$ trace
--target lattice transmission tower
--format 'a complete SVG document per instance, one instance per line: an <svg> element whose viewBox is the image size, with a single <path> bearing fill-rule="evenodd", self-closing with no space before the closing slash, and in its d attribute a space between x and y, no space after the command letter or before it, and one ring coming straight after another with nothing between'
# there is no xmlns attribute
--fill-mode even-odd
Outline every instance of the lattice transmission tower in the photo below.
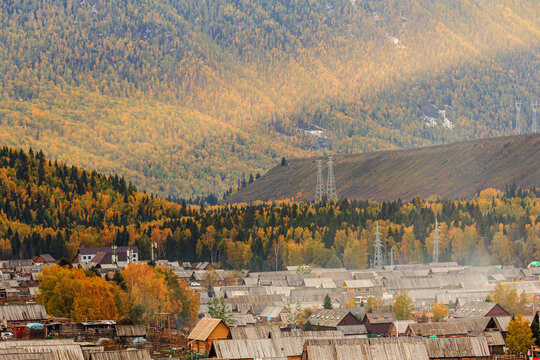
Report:
<svg viewBox="0 0 540 360"><path fill-rule="evenodd" d="M333 167L333 158L329 156L328 165L328 172L327 181L326 196L328 200L337 200L337 196L335 180L334 172Z"/></svg>
<svg viewBox="0 0 540 360"><path fill-rule="evenodd" d="M438 263L439 261L439 245L440 241L439 236L440 231L438 228L438 221L436 217L434 234L433 253L432 260L434 263Z"/></svg>
<svg viewBox="0 0 540 360"><path fill-rule="evenodd" d="M518 135L522 133L521 121L520 114L522 103L522 101L520 100L515 100L516 116L516 134Z"/></svg>
<svg viewBox="0 0 540 360"><path fill-rule="evenodd" d="M532 133L536 133L539 132L539 127L537 122L536 113L538 105L538 101L534 101L536 102L531 102L531 106L533 114L532 117Z"/></svg>
<svg viewBox="0 0 540 360"><path fill-rule="evenodd" d="M374 256L374 268L379 269L380 269L384 266L383 253L383 245L381 239L381 234L379 231L378 221L376 224L375 240L374 245L375 249Z"/></svg>
<svg viewBox="0 0 540 360"><path fill-rule="evenodd" d="M317 165L317 178L315 196L315 201L322 201L323 198L325 193L323 177L322 162L322 160L318 160Z"/></svg>

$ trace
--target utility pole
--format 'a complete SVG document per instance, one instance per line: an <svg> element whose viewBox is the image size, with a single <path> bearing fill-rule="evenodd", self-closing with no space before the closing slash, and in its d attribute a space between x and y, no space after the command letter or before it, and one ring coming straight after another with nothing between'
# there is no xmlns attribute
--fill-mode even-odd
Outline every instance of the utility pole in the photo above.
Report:
<svg viewBox="0 0 540 360"><path fill-rule="evenodd" d="M328 200L337 200L337 196L336 189L335 179L333 167L333 158L329 156L328 165L328 171L327 184L326 195Z"/></svg>
<svg viewBox="0 0 540 360"><path fill-rule="evenodd" d="M324 186L323 177L322 164L322 160L318 160L317 165L317 180L316 184L315 201L322 201L322 200L324 196Z"/></svg>
<svg viewBox="0 0 540 360"><path fill-rule="evenodd" d="M433 252L433 256L432 260L434 263L438 263L439 261L439 235L440 231L438 228L438 221L436 217L434 235Z"/></svg>
<svg viewBox="0 0 540 360"><path fill-rule="evenodd" d="M516 130L516 134L518 135L522 133L520 115L520 113L522 102L521 100L515 100L516 114L516 126L515 124Z"/></svg>
<svg viewBox="0 0 540 360"><path fill-rule="evenodd" d="M379 231L378 221L376 224L375 241L374 245L375 249L374 258L374 268L379 269L383 268L383 258L382 249L383 245L380 237L381 233Z"/></svg>
<svg viewBox="0 0 540 360"><path fill-rule="evenodd" d="M390 264L392 268L393 271L394 261L394 251L392 247L390 250Z"/></svg>
<svg viewBox="0 0 540 360"><path fill-rule="evenodd" d="M531 102L531 107L533 112L532 121L532 133L536 133L539 132L539 127L537 122L536 113L538 105L538 101L534 101L536 102Z"/></svg>

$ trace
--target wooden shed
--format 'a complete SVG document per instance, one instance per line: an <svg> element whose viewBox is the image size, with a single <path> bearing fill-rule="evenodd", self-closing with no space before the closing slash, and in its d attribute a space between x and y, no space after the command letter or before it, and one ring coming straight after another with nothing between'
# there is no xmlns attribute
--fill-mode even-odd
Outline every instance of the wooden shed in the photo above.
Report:
<svg viewBox="0 0 540 360"><path fill-rule="evenodd" d="M115 325L116 336L124 341L131 341L138 337L146 338L147 332L145 325Z"/></svg>
<svg viewBox="0 0 540 360"><path fill-rule="evenodd" d="M202 318L188 336L188 341L192 352L199 354L209 354L213 341L227 339L229 336L230 330L223 320L211 318Z"/></svg>
<svg viewBox="0 0 540 360"><path fill-rule="evenodd" d="M0 305L0 321L6 321L8 325L30 322L44 322L47 318L47 313L43 304L24 304L20 305Z"/></svg>

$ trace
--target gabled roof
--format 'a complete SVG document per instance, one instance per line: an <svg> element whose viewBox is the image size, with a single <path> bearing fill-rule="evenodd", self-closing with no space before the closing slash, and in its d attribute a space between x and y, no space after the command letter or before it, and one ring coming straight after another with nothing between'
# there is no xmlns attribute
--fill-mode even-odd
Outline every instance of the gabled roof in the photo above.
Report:
<svg viewBox="0 0 540 360"><path fill-rule="evenodd" d="M47 319L47 313L43 304L24 304L20 305L0 305L0 320L5 319L8 321L36 321L43 320Z"/></svg>
<svg viewBox="0 0 540 360"><path fill-rule="evenodd" d="M372 280L370 279L361 279L357 280L345 280L345 285L346 287L351 289L360 288L373 288L374 284Z"/></svg>
<svg viewBox="0 0 540 360"><path fill-rule="evenodd" d="M308 319L311 324L316 326L337 327L349 313L353 316L349 310L341 309L321 309L314 312ZM360 322L357 323L360 324Z"/></svg>
<svg viewBox="0 0 540 360"><path fill-rule="evenodd" d="M456 312L451 316L455 318L476 317L482 317L487 315L494 307L498 306L498 303L488 302L467 302L457 309Z"/></svg>
<svg viewBox="0 0 540 360"><path fill-rule="evenodd" d="M55 258L52 255L48 254L41 254L35 258L34 262L47 263L55 263L57 262Z"/></svg>
<svg viewBox="0 0 540 360"><path fill-rule="evenodd" d="M408 328L412 335L419 336L433 336L431 335L442 336L468 335L467 327L463 323L456 321L452 322L445 322L423 323L419 323L409 324Z"/></svg>
<svg viewBox="0 0 540 360"><path fill-rule="evenodd" d="M137 337L146 336L147 332L146 331L146 327L143 325L117 325L115 326L116 334L117 336L126 337Z"/></svg>
<svg viewBox="0 0 540 360"><path fill-rule="evenodd" d="M279 317L281 313L285 310L285 306L266 306L259 316L262 318L275 318Z"/></svg>
<svg viewBox="0 0 540 360"><path fill-rule="evenodd" d="M390 312L385 312L387 313L367 313L365 314L363 323L365 324L367 319L368 322L372 324L391 323L397 321L396 315L395 314Z"/></svg>
<svg viewBox="0 0 540 360"><path fill-rule="evenodd" d="M220 323L222 323L227 326L221 319L217 319L205 317L201 319L191 332L188 337L189 340L197 340L206 341L213 331L217 328Z"/></svg>
<svg viewBox="0 0 540 360"><path fill-rule="evenodd" d="M499 331L503 332L507 332L508 330L508 326L511 320L512 320L512 316L501 316L497 317L493 317L490 319L492 319L491 323L495 325ZM529 325L532 324L533 319L534 321L534 316L524 316L524 319L526 319L529 321Z"/></svg>

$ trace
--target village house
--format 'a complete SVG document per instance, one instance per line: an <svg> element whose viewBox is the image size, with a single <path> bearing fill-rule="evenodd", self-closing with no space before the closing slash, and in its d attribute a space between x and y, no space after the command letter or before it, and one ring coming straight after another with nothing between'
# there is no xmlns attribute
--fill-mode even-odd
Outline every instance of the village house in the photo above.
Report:
<svg viewBox="0 0 540 360"><path fill-rule="evenodd" d="M318 329L323 330L337 330L338 326L349 325L361 325L360 321L348 310L344 309L319 309L309 316L308 320L312 326Z"/></svg>
<svg viewBox="0 0 540 360"><path fill-rule="evenodd" d="M46 265L51 264L55 264L58 262L57 261L52 255L48 254L42 254L38 256L37 256L33 259L33 263L36 264L44 264Z"/></svg>
<svg viewBox="0 0 540 360"><path fill-rule="evenodd" d="M387 312L389 313L368 313L364 315L362 322L371 336L397 336L397 330L394 323L397 319L394 313Z"/></svg>
<svg viewBox="0 0 540 360"><path fill-rule="evenodd" d="M510 314L503 308L499 304L491 302L469 302L464 304L460 307L452 314L452 318L484 317L510 316Z"/></svg>
<svg viewBox="0 0 540 360"><path fill-rule="evenodd" d="M223 320L211 318L202 318L188 336L188 343L192 352L202 355L208 355L213 342L217 340L223 340L228 338L230 333L229 328Z"/></svg>
<svg viewBox="0 0 540 360"><path fill-rule="evenodd" d="M124 266L131 262L139 262L139 250L137 246L120 246L115 248L113 247L87 248L79 248L75 257L72 262L75 264L92 264L97 265L106 264L104 265L117 264L120 266Z"/></svg>

